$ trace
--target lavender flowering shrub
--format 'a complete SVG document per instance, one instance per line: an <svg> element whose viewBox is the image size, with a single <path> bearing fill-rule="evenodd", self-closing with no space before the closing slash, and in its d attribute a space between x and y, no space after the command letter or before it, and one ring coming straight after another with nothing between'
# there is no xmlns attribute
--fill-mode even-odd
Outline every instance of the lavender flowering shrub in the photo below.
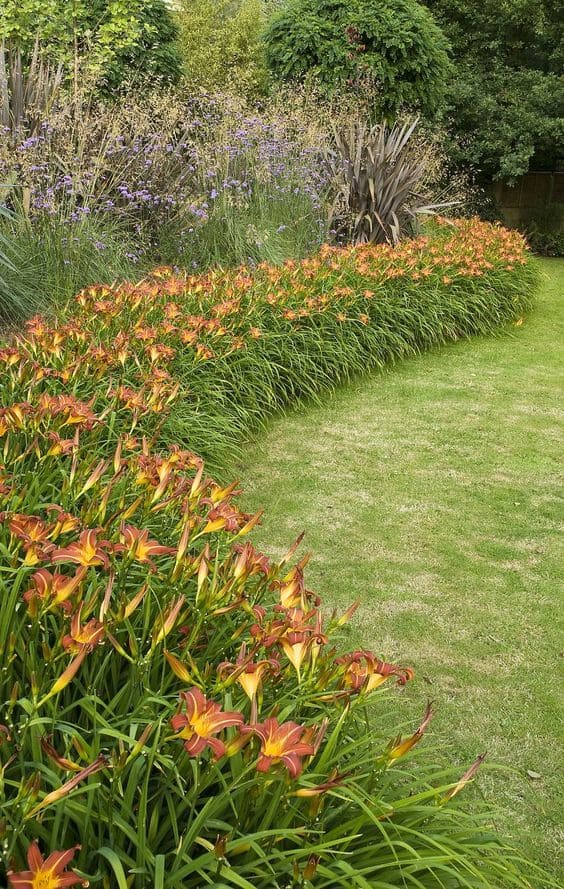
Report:
<svg viewBox="0 0 564 889"><path fill-rule="evenodd" d="M258 112L245 109L238 100L225 96L182 97L178 94L160 95L123 101L117 108L68 98L53 111L34 136L5 132L0 142L0 183L4 184L3 198L9 207L23 213L32 226L47 220L70 226L94 219L112 229L117 225L134 246L127 249L132 262L150 256L180 262L205 263L207 259L234 261L278 258L268 249L273 240L284 255L305 252L325 236L325 179L320 162L325 129L297 102L282 109L273 105ZM101 252L105 247L103 237L96 237L94 243ZM299 245L292 243L297 232Z"/></svg>

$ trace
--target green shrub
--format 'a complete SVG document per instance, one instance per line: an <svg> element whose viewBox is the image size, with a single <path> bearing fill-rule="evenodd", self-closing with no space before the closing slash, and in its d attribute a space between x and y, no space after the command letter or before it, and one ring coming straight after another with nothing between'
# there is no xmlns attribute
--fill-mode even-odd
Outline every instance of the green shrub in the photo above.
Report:
<svg viewBox="0 0 564 889"><path fill-rule="evenodd" d="M262 0L183 0L176 15L179 26L179 43L182 52L186 80L190 88L217 91L227 90L246 96L255 96L266 92L268 85L268 76L261 34L266 24Z"/></svg>
<svg viewBox="0 0 564 889"><path fill-rule="evenodd" d="M199 433L213 453L216 416L240 436L275 407L333 384L356 370L514 319L527 307L533 278L520 235L480 222L437 222L437 234L398 247L328 248L300 263L191 275L160 268L137 284L97 285L80 292L67 315L53 324L37 316L0 351L1 525L0 699L4 702L0 727L2 875L14 886L46 884L65 885L81 882L131 889L283 889L303 887L366 889L388 886L527 887L534 872L489 827L490 814L468 815L458 804L458 794L475 774L482 755L462 774L438 767L418 751L433 714L429 704L416 731L389 740L368 729L366 706L383 683L403 685L414 677L410 669L384 662L368 651L335 651L340 628L355 610L327 618L303 578L307 557L292 565L299 540L274 564L245 539L259 518L239 511L234 484L213 482L194 449ZM173 427L183 435L170 445Z"/></svg>
<svg viewBox="0 0 564 889"><path fill-rule="evenodd" d="M77 0L71 3L61 0L4 0L0 17L0 40L4 39L12 42L23 50L25 56L31 55L35 41L39 39L43 54L57 64L62 63L68 79L73 81L75 87L85 79L102 91L111 93L125 81L155 86L155 81L168 84L177 82L181 74L180 60L176 47L176 28L167 4L162 0Z"/></svg>
<svg viewBox="0 0 564 889"><path fill-rule="evenodd" d="M423 0L440 25L452 46L453 68L446 84L446 100L444 114L449 133L448 151L457 168L474 170L481 181L501 179L510 183L530 169L556 169L561 159L561 148L564 137L564 99L562 25L562 0L509 0L504 4L502 15L497 0Z"/></svg>
<svg viewBox="0 0 564 889"><path fill-rule="evenodd" d="M531 248L537 254L556 257L564 256L564 204L554 202L531 216L526 225L524 232Z"/></svg>
<svg viewBox="0 0 564 889"><path fill-rule="evenodd" d="M283 80L302 80L309 76L331 91L367 78L377 87L377 100L382 114L394 116L401 109L421 108L425 113L432 115L440 104L445 80L449 71L448 44L429 12L415 0L393 0L375 4L369 0L290 0L271 21L266 32L267 61L275 76Z"/></svg>

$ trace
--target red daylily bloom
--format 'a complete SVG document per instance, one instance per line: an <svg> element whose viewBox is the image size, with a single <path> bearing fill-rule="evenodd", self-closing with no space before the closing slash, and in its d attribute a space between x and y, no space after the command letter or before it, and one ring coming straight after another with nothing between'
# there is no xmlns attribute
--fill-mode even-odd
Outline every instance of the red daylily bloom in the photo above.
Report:
<svg viewBox="0 0 564 889"><path fill-rule="evenodd" d="M224 662L218 666L218 671L220 675L228 676L239 683L248 697L252 701L256 696L264 676L269 673L275 676L280 670L280 664L275 658L265 659L254 662L251 658L247 656L245 643L242 644L236 663Z"/></svg>
<svg viewBox="0 0 564 889"><path fill-rule="evenodd" d="M314 755L316 751L316 745L312 743L306 743L302 739L307 732L307 728L292 721L280 724L276 718L268 718L262 723L246 726L241 729L241 734L253 733L261 739L261 749L257 765L257 771L267 772L273 764L283 763L292 778L296 778L301 772L303 767L302 760L304 756Z"/></svg>
<svg viewBox="0 0 564 889"><path fill-rule="evenodd" d="M87 567L103 566L105 568L109 568L109 561L107 551L112 546L110 542L105 540L98 541L98 531L94 529L86 530L81 533L78 541L70 544L64 548L58 548L51 554L51 558L54 563L63 562L72 562Z"/></svg>
<svg viewBox="0 0 564 889"><path fill-rule="evenodd" d="M32 585L24 592L23 598L32 612L36 610L39 601L52 607L60 604L65 610L71 605L67 600L75 591L86 573L86 568L80 568L74 576L68 576L56 573L52 573L46 569L41 569L34 573L31 578Z"/></svg>
<svg viewBox="0 0 564 889"><path fill-rule="evenodd" d="M77 846L65 851L54 851L45 860L41 854L37 842L33 841L28 848L27 859L30 870L17 873L8 870L8 881L11 889L63 889L67 887L79 885L89 887L89 882L79 876L74 872L64 872L67 866L81 846Z"/></svg>
<svg viewBox="0 0 564 889"><path fill-rule="evenodd" d="M284 608L300 608L305 612L311 602L319 604L314 594L306 589L304 581L304 569L310 558L309 553L302 558L298 564L293 567L283 579L275 584L279 589L280 603Z"/></svg>
<svg viewBox="0 0 564 889"><path fill-rule="evenodd" d="M11 534L21 541L26 554L24 564L29 565L34 565L42 558L46 556L53 546L49 541L54 527L46 524L42 519L37 516L21 514L13 514L9 520L9 526ZM4 518L6 514L1 514L0 518Z"/></svg>
<svg viewBox="0 0 564 889"><path fill-rule="evenodd" d="M9 521L9 526L11 534L21 540L27 548L36 544L42 544L48 541L51 529L40 517L22 514L14 514Z"/></svg>
<svg viewBox="0 0 564 889"><path fill-rule="evenodd" d="M236 579L245 578L260 573L266 576L270 569L270 562L268 557L257 551L250 542L243 544L234 544L232 548L234 552L238 554L233 570L233 573Z"/></svg>
<svg viewBox="0 0 564 889"><path fill-rule="evenodd" d="M81 611L82 607L81 605L76 613L72 615L70 634L63 637L62 643L64 648L76 653L91 651L96 645L100 644L103 640L105 630L103 624L95 618L92 618L83 625L81 625Z"/></svg>
<svg viewBox="0 0 564 889"><path fill-rule="evenodd" d="M370 651L358 650L336 659L336 663L345 666L342 682L343 686L350 689L354 692L371 691L383 683L391 676L397 676L397 684L405 685L407 681L412 679L414 674L412 668L405 668L379 660Z"/></svg>
<svg viewBox="0 0 564 889"><path fill-rule="evenodd" d="M47 507L47 511L55 513L56 519L56 523L53 530L52 539L55 539L59 534L77 530L80 526L80 519L67 512L58 505L54 504Z"/></svg>
<svg viewBox="0 0 564 889"><path fill-rule="evenodd" d="M152 560L149 556L171 554L176 552L176 548L162 545L155 540L149 539L149 534L148 530L141 530L129 525L124 525L121 530L120 538L122 542L114 547L116 552L127 552L134 560L144 563L152 564Z"/></svg>
<svg viewBox="0 0 564 889"><path fill-rule="evenodd" d="M62 439L57 432L50 431L47 437L52 443L46 453L49 456L67 456L75 449L76 443L74 439Z"/></svg>
<svg viewBox="0 0 564 889"><path fill-rule="evenodd" d="M171 720L172 727L178 737L183 739L186 751L192 756L198 756L208 745L217 758L224 756L226 749L223 741L213 736L224 729L231 726L243 726L244 718L241 713L234 711L222 711L220 705L207 699L198 688L194 687L186 692L182 692L180 696L186 708L186 714L182 713L176 714Z"/></svg>

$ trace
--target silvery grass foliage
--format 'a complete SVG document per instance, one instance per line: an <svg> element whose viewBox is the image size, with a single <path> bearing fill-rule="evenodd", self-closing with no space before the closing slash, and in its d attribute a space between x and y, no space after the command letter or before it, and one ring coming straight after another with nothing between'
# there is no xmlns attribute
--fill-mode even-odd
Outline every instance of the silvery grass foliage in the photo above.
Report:
<svg viewBox="0 0 564 889"><path fill-rule="evenodd" d="M391 127L386 123L371 125L357 116L345 128L334 127L332 142L326 152L326 162L332 190L335 196L329 212L330 226L339 238L354 243L396 243L407 233L419 214L429 214L451 205L455 202L432 203L425 196L430 164L429 148L415 143L413 137L418 125L418 119L402 123L397 121Z"/></svg>

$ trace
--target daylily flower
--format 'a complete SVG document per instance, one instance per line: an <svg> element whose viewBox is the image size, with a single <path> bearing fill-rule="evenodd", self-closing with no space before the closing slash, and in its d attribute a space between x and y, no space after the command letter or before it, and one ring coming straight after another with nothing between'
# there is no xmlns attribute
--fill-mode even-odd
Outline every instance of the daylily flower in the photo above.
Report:
<svg viewBox="0 0 564 889"><path fill-rule="evenodd" d="M229 726L243 726L244 718L240 712L232 711L222 711L220 705L212 701L208 701L206 697L197 687L192 687L189 691L180 693L180 697L186 708L186 713L176 714L171 720L171 725L176 734L175 736L184 740L184 747L190 756L198 756L208 745L218 759L226 753L225 743L214 736Z"/></svg>
<svg viewBox="0 0 564 889"><path fill-rule="evenodd" d="M57 573L52 573L46 569L40 569L31 576L31 586L23 593L23 598L32 613L36 613L38 604L42 603L50 608L59 605L66 611L70 606L69 597L75 592L86 573L86 568L80 568L74 576L68 576Z"/></svg>
<svg viewBox="0 0 564 889"><path fill-rule="evenodd" d="M79 844L66 851L54 851L45 860L41 854L37 842L33 841L28 847L27 859L30 870L16 873L10 870L7 874L10 889L64 889L68 887L79 885L85 887L89 887L89 882L79 876L74 872L65 872L66 867L80 848Z"/></svg>
<svg viewBox="0 0 564 889"><path fill-rule="evenodd" d="M155 540L149 538L149 533L147 529L141 530L129 525L123 525L120 534L121 543L115 545L114 550L117 552L127 552L132 559L139 562L153 565L153 561L150 557L156 555L168 555L176 552L176 548L162 545Z"/></svg>
<svg viewBox="0 0 564 889"><path fill-rule="evenodd" d="M394 760L406 754L414 746L420 741L430 722L434 714L431 703L428 703L423 719L419 726L413 735L403 740L399 737L391 743L387 752L387 756L389 760Z"/></svg>
<svg viewBox="0 0 564 889"><path fill-rule="evenodd" d="M354 692L371 691L381 685L391 676L397 676L397 684L404 685L413 678L414 674L412 668L405 668L379 660L371 652L364 650L358 650L336 659L335 663L346 666L342 678L342 685Z"/></svg>
<svg viewBox="0 0 564 889"><path fill-rule="evenodd" d="M81 625L81 616L82 604L71 618L71 624L70 633L64 636L62 642L64 648L70 650L75 653L80 653L84 651L89 652L97 645L102 643L105 631L104 625L95 618L91 618L87 623Z"/></svg>
<svg viewBox="0 0 564 889"><path fill-rule="evenodd" d="M300 608L305 611L309 603L315 598L312 593L306 590L304 579L304 569L310 558L309 553L302 558L298 564L293 567L283 579L275 584L279 588L280 604L285 608Z"/></svg>
<svg viewBox="0 0 564 889"><path fill-rule="evenodd" d="M42 519L36 516L21 514L14 514L9 520L8 524L11 534L16 537L28 546L38 543L44 543L49 540L50 529Z"/></svg>
<svg viewBox="0 0 564 889"><path fill-rule="evenodd" d="M94 529L86 530L81 533L78 541L70 544L64 548L59 548L53 551L51 558L54 563L63 562L72 562L87 567L103 566L106 570L109 566L109 560L107 551L112 545L109 541L105 540L98 541L98 531Z"/></svg>
<svg viewBox="0 0 564 889"><path fill-rule="evenodd" d="M442 804L446 803L461 791L465 786L474 776L480 767L486 757L486 753L479 755L474 762L461 778L447 793L441 801Z"/></svg>
<svg viewBox="0 0 564 889"><path fill-rule="evenodd" d="M48 542L54 527L47 525L39 516L30 516L23 514L13 514L8 523L11 534L21 541L26 554L24 561L24 565L34 565L50 551L54 546ZM4 518L6 514L1 514L0 518Z"/></svg>
<svg viewBox="0 0 564 889"><path fill-rule="evenodd" d="M50 538L54 540L61 534L76 530L80 527L80 519L65 511L58 505L54 504L46 507L46 511L55 513L56 519L56 523Z"/></svg>
<svg viewBox="0 0 564 889"><path fill-rule="evenodd" d="M236 663L224 662L218 666L219 675L230 677L239 683L251 701L255 698L262 683L263 677L267 674L275 675L280 669L280 663L274 658L260 660L256 663L247 655L245 642L242 644Z"/></svg>
<svg viewBox="0 0 564 889"><path fill-rule="evenodd" d="M233 568L233 574L236 579L245 579L253 575L260 573L266 576L270 569L270 561L268 557L258 552L250 542L243 544L234 544L232 548L238 555Z"/></svg>
<svg viewBox="0 0 564 889"><path fill-rule="evenodd" d="M301 772L303 767L302 760L304 756L314 755L316 748L313 743L306 743L302 740L307 728L292 721L279 724L277 719L271 717L260 723L242 727L241 734L253 733L259 737L261 741L260 754L257 763L257 771L267 772L271 766L281 763L286 767L291 777L296 778Z"/></svg>
<svg viewBox="0 0 564 889"><path fill-rule="evenodd" d="M67 456L72 452L76 445L75 440L73 439L62 439L57 432L50 431L47 436L52 443L47 452L47 456Z"/></svg>

